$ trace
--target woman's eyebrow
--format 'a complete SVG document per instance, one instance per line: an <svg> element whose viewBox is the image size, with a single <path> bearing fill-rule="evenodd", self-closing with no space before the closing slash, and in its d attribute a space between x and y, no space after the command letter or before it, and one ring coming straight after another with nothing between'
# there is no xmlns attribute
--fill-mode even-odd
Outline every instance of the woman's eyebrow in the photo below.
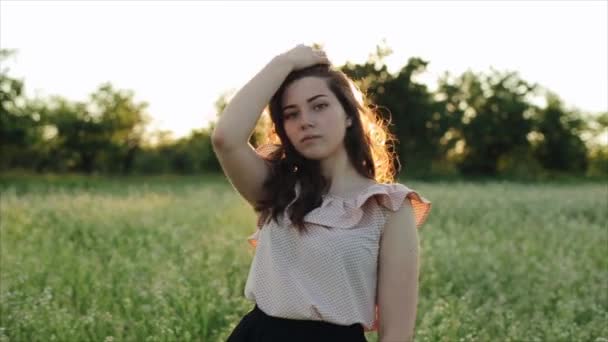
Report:
<svg viewBox="0 0 608 342"><path fill-rule="evenodd" d="M327 95L323 94L319 94L317 95L310 97L312 98L307 99L308 104L309 103L314 100L320 97L324 97L323 96L327 97ZM288 105L282 108L283 112L284 111L289 108L294 108L297 106L293 105Z"/></svg>

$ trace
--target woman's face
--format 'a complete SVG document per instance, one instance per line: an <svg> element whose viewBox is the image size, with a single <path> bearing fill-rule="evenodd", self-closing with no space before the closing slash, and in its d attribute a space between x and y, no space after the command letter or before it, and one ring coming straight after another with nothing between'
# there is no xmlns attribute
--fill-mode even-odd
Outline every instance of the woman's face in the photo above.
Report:
<svg viewBox="0 0 608 342"><path fill-rule="evenodd" d="M305 77L295 81L288 86L283 94L282 103L282 112L284 128L288 138L297 151L304 157L309 159L320 160L332 155L340 148L344 148L343 141L346 129L351 123L339 101L328 87L324 79L317 77ZM316 138L304 140L307 136L315 136Z"/></svg>

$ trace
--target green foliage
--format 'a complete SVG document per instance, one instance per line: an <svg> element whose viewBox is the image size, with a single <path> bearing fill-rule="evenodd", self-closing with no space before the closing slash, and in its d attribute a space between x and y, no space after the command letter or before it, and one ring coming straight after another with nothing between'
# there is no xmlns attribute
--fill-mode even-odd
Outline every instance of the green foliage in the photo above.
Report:
<svg viewBox="0 0 608 342"><path fill-rule="evenodd" d="M133 103L134 92L116 90L109 84L102 84L98 90L90 95L90 103L71 103L59 97L52 98L49 105L49 120L54 124L58 131L57 138L64 153L73 157L67 160L67 169L89 173L96 171L127 173L131 171L136 152L142 141L144 125L149 119L145 113L146 103Z"/></svg>
<svg viewBox="0 0 608 342"><path fill-rule="evenodd" d="M255 230L255 216L249 205L235 192L224 177L107 177L73 176L24 178L19 176L0 178L2 197L0 235L0 341L223 341L253 304L244 299L243 290L254 252L245 239ZM605 289L608 260L605 256L606 244L607 201L605 183L545 184L507 182L467 183L405 183L433 201L433 211L419 233L421 248L420 286L416 326L416 341L598 341L608 338L608 294ZM376 333L367 333L368 341L376 342Z"/></svg>
<svg viewBox="0 0 608 342"><path fill-rule="evenodd" d="M23 81L9 76L8 69L1 69L0 74L0 170L14 168L36 169L35 160L42 156L44 145L42 130L44 122L44 113L40 111L38 102L26 103L23 93ZM0 54L0 62L13 55L15 51L1 49Z"/></svg>
<svg viewBox="0 0 608 342"><path fill-rule="evenodd" d="M463 75L452 80L447 76L440 79L438 95L440 99L442 109L455 119L451 120L451 126L455 131L451 135L462 141L463 147L457 164L462 173L493 176L498 174L498 160L516 149L527 149L529 144L527 140L527 135L531 128L530 119L526 117L526 112L530 107L525 98L534 87L529 85L514 72L502 73L495 71L486 77L479 75L467 70Z"/></svg>
<svg viewBox="0 0 608 342"><path fill-rule="evenodd" d="M535 146L534 151L536 157L545 169L552 170L583 172L587 169L587 148L580 136L583 130L585 123L579 113L565 111L560 99L554 94L548 94L548 104L546 108L539 110L535 117L535 132L538 132L541 138L539 143Z"/></svg>

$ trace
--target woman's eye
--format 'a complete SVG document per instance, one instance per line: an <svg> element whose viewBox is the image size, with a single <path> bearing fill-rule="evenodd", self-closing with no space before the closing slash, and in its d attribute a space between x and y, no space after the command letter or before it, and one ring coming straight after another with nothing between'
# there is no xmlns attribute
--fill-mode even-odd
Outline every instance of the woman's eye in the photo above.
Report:
<svg viewBox="0 0 608 342"><path fill-rule="evenodd" d="M296 115L296 113L294 112L290 113L286 113L284 116L285 119L289 119Z"/></svg>
<svg viewBox="0 0 608 342"><path fill-rule="evenodd" d="M324 108L328 106L327 105L326 103L321 103L314 106L315 111L316 110L319 110Z"/></svg>

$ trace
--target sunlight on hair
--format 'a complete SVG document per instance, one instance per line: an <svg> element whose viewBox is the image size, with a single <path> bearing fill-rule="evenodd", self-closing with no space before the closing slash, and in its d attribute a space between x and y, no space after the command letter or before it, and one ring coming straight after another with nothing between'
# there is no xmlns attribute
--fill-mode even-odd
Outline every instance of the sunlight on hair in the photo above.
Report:
<svg viewBox="0 0 608 342"><path fill-rule="evenodd" d="M371 106L362 104L360 108L360 118L363 130L365 135L369 141L370 150L376 172L376 181L382 183L391 183L394 181L395 169L392 161L397 158L396 154L386 145L390 142L395 141L395 137L388 129L388 122L381 117ZM355 94L363 95L358 90Z"/></svg>
<svg viewBox="0 0 608 342"><path fill-rule="evenodd" d="M363 93L355 83L350 79L348 80L350 87L351 91L353 94L356 100L359 104L363 106L365 101L364 102L364 97Z"/></svg>
<svg viewBox="0 0 608 342"><path fill-rule="evenodd" d="M386 145L390 141L396 140L395 138L388 130L388 123L367 103L365 93L358 87L356 83L349 79L350 88L355 98L359 105L359 113L362 127L366 136L369 140L371 153L374 163L376 171L376 181L382 183L394 181L395 171L393 164L390 162L395 158L397 158L396 154L389 150Z"/></svg>

